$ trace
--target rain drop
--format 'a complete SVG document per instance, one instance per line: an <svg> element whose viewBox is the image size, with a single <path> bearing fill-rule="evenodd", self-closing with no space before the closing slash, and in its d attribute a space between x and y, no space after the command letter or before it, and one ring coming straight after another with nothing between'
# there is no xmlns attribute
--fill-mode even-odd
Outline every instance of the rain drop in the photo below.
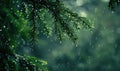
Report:
<svg viewBox="0 0 120 71"><path fill-rule="evenodd" d="M3 29L0 29L0 33L2 30Z"/></svg>
<svg viewBox="0 0 120 71"><path fill-rule="evenodd" d="M114 11L112 11L112 14L114 14Z"/></svg>
<svg viewBox="0 0 120 71"><path fill-rule="evenodd" d="M13 48L16 46L12 45L12 49Z"/></svg>
<svg viewBox="0 0 120 71"><path fill-rule="evenodd" d="M4 28L6 28L5 24L3 27Z"/></svg>
<svg viewBox="0 0 120 71"><path fill-rule="evenodd" d="M78 47L77 43L76 45L75 43L75 47Z"/></svg>
<svg viewBox="0 0 120 71"><path fill-rule="evenodd" d="M60 41L60 44L62 44L62 41Z"/></svg>

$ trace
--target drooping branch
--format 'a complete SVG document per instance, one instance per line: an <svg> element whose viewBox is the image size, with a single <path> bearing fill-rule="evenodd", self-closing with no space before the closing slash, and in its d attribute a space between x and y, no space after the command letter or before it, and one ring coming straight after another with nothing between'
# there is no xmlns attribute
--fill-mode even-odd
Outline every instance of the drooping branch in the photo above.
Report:
<svg viewBox="0 0 120 71"><path fill-rule="evenodd" d="M41 26L45 26L49 23L45 23L41 21L45 21L43 20L42 20L40 15L39 14L41 9L47 9L49 14L53 14L52 15L54 19L54 23L51 25L54 25L54 28L51 29L54 30L50 32L54 32L57 36L59 40L63 40L61 39L67 35L72 41L76 41L77 39L76 31L80 30L81 28L85 28L89 29L93 27L92 26L89 22L85 17L79 17L78 14L73 12L64 6L64 4L59 0L52 1L50 0L27 0L23 1L27 4L29 4L33 5L33 9L33 10L38 10L31 14L38 17L36 18L40 18L40 21L43 23L45 24ZM47 29L45 31L46 31L50 30L47 28L50 28L50 26L48 26L43 29ZM32 20L36 21L37 20L32 18ZM33 27L34 27L36 23L35 21ZM35 33L35 28L33 28L33 30ZM34 35L36 33L32 34ZM63 35L66 34L65 36ZM35 7L36 7L35 9L34 8ZM35 6L34 5L35 3ZM33 37L34 39L34 36Z"/></svg>
<svg viewBox="0 0 120 71"><path fill-rule="evenodd" d="M33 32L31 32L32 38L32 47L34 47L35 36L36 32L35 34L36 30L36 2L35 1L37 0L33 0L33 9L31 13L32 17L31 15L32 25L33 26L31 31Z"/></svg>

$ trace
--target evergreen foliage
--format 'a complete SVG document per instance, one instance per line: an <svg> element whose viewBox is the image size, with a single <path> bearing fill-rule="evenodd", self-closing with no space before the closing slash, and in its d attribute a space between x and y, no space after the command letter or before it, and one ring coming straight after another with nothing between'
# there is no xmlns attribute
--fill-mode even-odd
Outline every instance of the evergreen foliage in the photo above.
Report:
<svg viewBox="0 0 120 71"><path fill-rule="evenodd" d="M56 36L57 34L58 40L62 40L64 37L68 37L74 42L76 42L77 38L77 33L76 31L80 30L82 28L88 28L86 29L92 28L91 24L89 22L86 18L82 17L79 17L78 15L67 8L65 8L63 3L59 0L0 0L0 71L41 71L48 71L48 70L45 65L47 64L47 62L43 60L40 60L34 57L28 56L23 56L17 55L15 52L15 50L20 44L21 46L20 41L24 40L26 42L31 43L31 46L34 47L34 46L36 43L36 42L38 35L43 34L44 34L47 36L53 35L55 32ZM118 0L110 0L109 5L109 6L112 10L117 2L117 6L119 4ZM50 22L46 21L51 19L52 21L53 22L48 21ZM50 19L46 18L49 17Z"/></svg>
<svg viewBox="0 0 120 71"><path fill-rule="evenodd" d="M51 35L54 33L56 33L60 41L63 37L63 34L66 34L71 40L75 42L77 39L75 32L76 30L81 29L81 27L87 28L91 28L91 26L89 22L86 18L82 17L80 17L75 13L64 7L64 5L58 0L6 0L0 0L0 70L3 71L43 71L47 71L47 68L44 66L47 64L46 61L40 60L34 57L24 56L17 55L15 52L15 50L20 44L21 46L20 41L24 40L26 42L31 43L31 47L34 47L35 43L36 43L37 37L40 34L45 33L46 36ZM45 18L46 13L49 13L46 15L51 15L49 16L52 20L53 18L52 26L54 27L49 26L49 23L46 22ZM43 32L40 32L41 31Z"/></svg>

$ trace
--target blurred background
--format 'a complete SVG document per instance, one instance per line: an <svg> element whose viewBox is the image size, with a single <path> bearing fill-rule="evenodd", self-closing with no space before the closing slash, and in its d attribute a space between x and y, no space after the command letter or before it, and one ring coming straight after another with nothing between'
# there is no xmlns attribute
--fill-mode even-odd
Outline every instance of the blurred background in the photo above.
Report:
<svg viewBox="0 0 120 71"><path fill-rule="evenodd" d="M24 54L29 55L33 55L38 58L46 60L48 62L48 66L51 71L120 71L120 29L120 13L109 10L108 5L109 0L61 0L65 5L68 8L74 12L78 13L79 16L86 17L90 20L90 22L94 24L94 29L90 30L86 30L84 29L79 31L79 38L76 45L71 41L67 39L63 41L59 41L55 40L54 36L52 36L49 38L45 37L44 35L40 35L40 40L38 44L35 48L30 49L27 43L24 43L21 47L17 49L17 53L21 54L22 55ZM52 20L48 20L48 22L50 21Z"/></svg>

